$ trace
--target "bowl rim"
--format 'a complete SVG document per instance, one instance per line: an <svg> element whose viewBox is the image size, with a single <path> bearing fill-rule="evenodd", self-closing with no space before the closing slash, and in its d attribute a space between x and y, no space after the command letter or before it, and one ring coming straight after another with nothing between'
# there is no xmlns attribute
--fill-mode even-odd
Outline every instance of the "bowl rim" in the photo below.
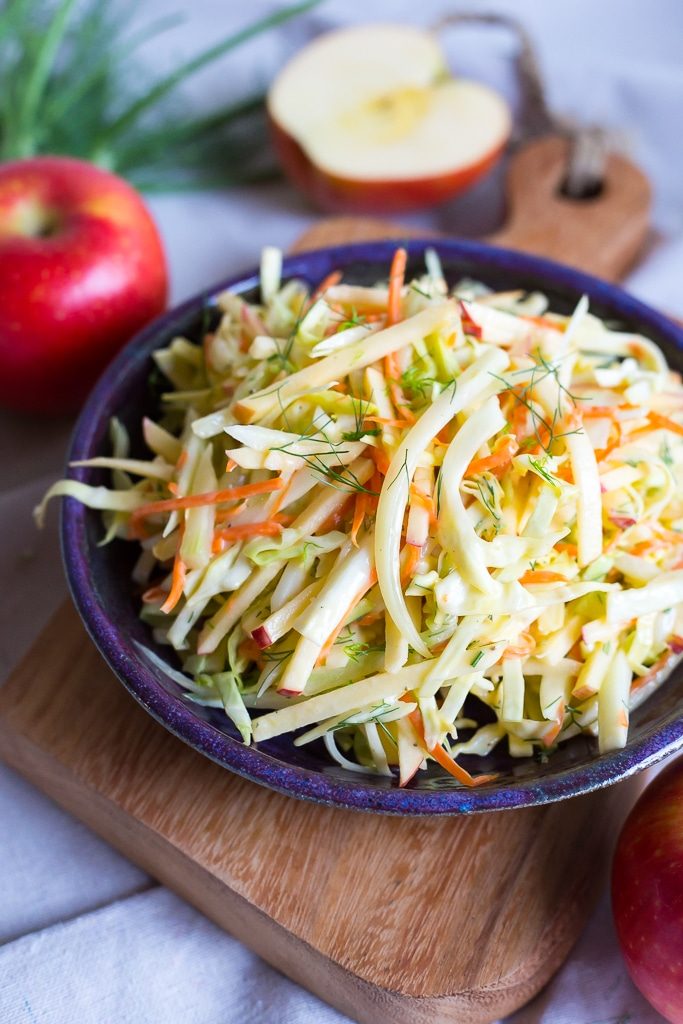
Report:
<svg viewBox="0 0 683 1024"><path fill-rule="evenodd" d="M116 676L154 719L192 747L240 776L287 795L343 808L402 815L453 815L513 809L553 802L589 792L617 782L651 766L683 747L683 714L626 747L548 776L539 776L493 787L428 789L379 788L365 782L362 775L344 778L289 764L253 746L247 746L196 716L191 707L163 689L140 659L127 652L123 631L110 619L99 597L89 565L86 526L88 510L71 497L62 503L60 532L63 563L72 599L91 638ZM470 240L429 237L353 243L300 252L283 259L283 277L303 276L321 279L333 268L356 262L385 264L397 245L403 245L414 258L431 247L446 258L462 258L483 271L512 270L543 278L555 292L586 295L627 322L635 320L679 349L683 349L683 330L669 319L619 287L549 259ZM109 399L127 369L166 340L174 324L197 311L223 290L237 287L244 292L258 283L258 269L224 279L164 313L131 339L99 378L77 420L70 443L66 463L88 457ZM82 479L82 469L68 475Z"/></svg>

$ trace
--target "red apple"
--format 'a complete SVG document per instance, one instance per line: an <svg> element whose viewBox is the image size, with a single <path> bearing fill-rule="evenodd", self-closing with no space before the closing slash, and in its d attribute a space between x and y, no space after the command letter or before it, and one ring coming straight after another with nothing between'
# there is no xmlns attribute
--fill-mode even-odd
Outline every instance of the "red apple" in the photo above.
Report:
<svg viewBox="0 0 683 1024"><path fill-rule="evenodd" d="M432 205L457 194L481 177L500 157L509 135L511 122L508 106L498 94L480 83L452 78L446 69L444 56L435 33L404 25L365 25L331 32L315 39L288 63L275 80L268 94L268 109L275 145L286 173L312 200L325 209L375 212L405 210Z"/></svg>
<svg viewBox="0 0 683 1024"><path fill-rule="evenodd" d="M639 799L626 822L618 842L612 870L612 895L614 919L621 948L633 981L653 1007L673 1024L683 1024L683 759L679 759L658 775Z"/></svg>
<svg viewBox="0 0 683 1024"><path fill-rule="evenodd" d="M76 410L95 379L114 354L131 336L164 309L167 293L167 271L161 242L152 218L136 191L120 178L89 163L61 157L42 157L0 165L0 403L18 410L55 413Z"/></svg>
<svg viewBox="0 0 683 1024"><path fill-rule="evenodd" d="M260 651L265 649L272 645L273 642L265 627L261 625L252 630L251 636Z"/></svg>

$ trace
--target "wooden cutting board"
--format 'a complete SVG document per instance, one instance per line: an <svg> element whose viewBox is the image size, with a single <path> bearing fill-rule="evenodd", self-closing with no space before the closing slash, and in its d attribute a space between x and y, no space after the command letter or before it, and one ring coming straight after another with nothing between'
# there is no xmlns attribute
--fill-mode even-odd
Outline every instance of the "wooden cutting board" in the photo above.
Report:
<svg viewBox="0 0 683 1024"><path fill-rule="evenodd" d="M530 999L559 967L580 932L604 878L615 830L633 796L633 787L625 784L561 804L464 818L399 819L327 808L286 798L238 778L190 749L153 721L114 678L87 637L71 604L62 607L0 693L0 754L11 765L104 838L286 974L362 1024L484 1024L510 1012ZM562 140L544 140L516 156L510 172L510 217L503 235L507 244L543 251L616 279L634 260L647 228L648 184L628 162L612 159L602 196L584 204L558 198L566 154ZM299 249L357 239L415 234L385 222L342 218L321 221L296 244Z"/></svg>

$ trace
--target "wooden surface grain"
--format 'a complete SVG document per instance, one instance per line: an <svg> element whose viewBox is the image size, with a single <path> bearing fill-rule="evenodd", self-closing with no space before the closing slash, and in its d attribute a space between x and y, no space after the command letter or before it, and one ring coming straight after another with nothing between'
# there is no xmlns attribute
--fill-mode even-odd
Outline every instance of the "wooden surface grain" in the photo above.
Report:
<svg viewBox="0 0 683 1024"><path fill-rule="evenodd" d="M585 199L570 199L561 194L569 153L569 143L563 138L549 137L537 140L520 150L511 161L507 178L508 215L506 225L489 240L497 244L549 257L611 281L621 279L638 259L648 239L650 218L651 190L646 176L626 158L614 153L607 157L604 185L599 195Z"/></svg>
<svg viewBox="0 0 683 1024"><path fill-rule="evenodd" d="M574 943L601 883L615 828L631 798L627 787L622 786L568 802L514 812L445 819L402 819L338 810L296 801L262 789L225 771L180 742L152 720L115 680L84 633L74 609L65 605L0 693L0 751L4 759L124 853L284 972L363 1024L488 1022L523 1004L547 981Z"/></svg>
<svg viewBox="0 0 683 1024"><path fill-rule="evenodd" d="M72 606L62 608L0 693L0 755L70 812L286 974L363 1024L484 1024L510 1012L532 998L562 962L580 932L602 882L617 824L633 798L628 784L549 807L463 818L399 819L326 808L283 797L238 778L187 747L151 719L114 678L90 642ZM536 150L540 179L536 187L523 153L512 164L510 219L503 240L589 267L599 240L589 231L557 226L555 210L542 238L529 219L557 173L556 155ZM416 232L382 221L336 218L318 222L296 245L300 249L369 238L408 237ZM639 222L600 252L604 273L614 277L634 255L647 196L611 182L612 193L631 198L621 206ZM616 213L602 213L602 227L616 223Z"/></svg>

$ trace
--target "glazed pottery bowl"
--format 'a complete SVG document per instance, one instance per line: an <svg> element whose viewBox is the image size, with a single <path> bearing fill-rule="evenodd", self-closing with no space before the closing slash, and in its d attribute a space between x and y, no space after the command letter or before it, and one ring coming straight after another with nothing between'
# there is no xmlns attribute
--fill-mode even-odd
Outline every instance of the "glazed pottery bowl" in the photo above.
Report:
<svg viewBox="0 0 683 1024"><path fill-rule="evenodd" d="M549 759L511 759L501 747L485 759L461 759L471 771L496 771L496 781L472 790L464 788L433 762L402 790L394 779L346 771L331 761L322 745L294 746L288 735L254 746L244 746L224 713L188 702L180 687L149 660L134 641L153 647L149 629L138 619L138 599L130 577L136 546L121 541L99 548L102 529L99 515L68 497L63 504L62 539L64 561L73 598L90 635L115 674L144 708L171 732L229 770L284 793L344 807L406 815L455 814L515 808L559 800L611 784L649 766L683 746L683 665L674 671L665 684L633 714L626 748L600 756L594 739L579 736L562 745ZM585 293L595 314L647 335L660 345L674 369L683 369L683 330L616 287L549 261L471 241L407 241L410 260L408 271L421 272L425 247L436 248L450 283L469 276L497 289L519 288L546 292L555 311L569 313ZM139 428L144 413L155 414L158 400L151 353L180 334L196 340L211 316L216 296L228 287L248 297L257 295L258 275L254 272L223 282L166 314L129 343L97 383L76 426L68 459L84 459L108 453L108 425L114 415L130 429L134 450L143 451ZM344 246L295 255L284 262L283 276L301 278L314 287L332 270L342 269L346 281L368 284L386 276L396 241ZM70 472L76 479L107 483L105 472L78 469ZM161 646L156 652L173 664L173 652Z"/></svg>

